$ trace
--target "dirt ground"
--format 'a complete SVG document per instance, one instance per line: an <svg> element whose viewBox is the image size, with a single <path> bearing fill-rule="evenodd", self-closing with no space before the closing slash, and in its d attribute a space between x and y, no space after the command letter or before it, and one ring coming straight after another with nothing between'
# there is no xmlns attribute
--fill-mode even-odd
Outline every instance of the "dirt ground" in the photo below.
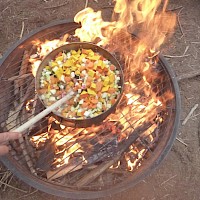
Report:
<svg viewBox="0 0 200 200"><path fill-rule="evenodd" d="M165 160L161 164L153 173L133 188L118 194L102 199L103 200L116 200L120 199L131 200L185 200L196 200L200 199L200 132L200 105L195 111L192 116L184 126L180 126L177 137L183 142L176 140L172 149ZM15 42L19 40L22 28L24 22L24 27L23 36L36 28L42 26L59 19L73 18L76 13L84 8L85 4L85 0L60 0L56 1L50 0L0 0L0 56L4 54L9 47ZM178 76L190 73L196 70L200 70L200 0L177 0L170 3L168 8L172 9L180 7L176 12L179 16L179 22L174 35L162 53L168 56L168 61ZM58 198L42 192L37 191L22 182L15 177L8 174L11 179L7 187L2 183L3 165L0 169L0 184L1 186L0 199L5 200L23 199L30 200L34 199L43 200L60 200L64 198ZM199 91L200 77L199 76L179 81L182 102L181 121L185 118L193 106L200 103L200 95ZM92 7L96 10L102 9L105 19L109 19L112 11L112 7L101 8L105 6L109 6L111 1L103 0L94 1L89 0L88 6Z"/></svg>

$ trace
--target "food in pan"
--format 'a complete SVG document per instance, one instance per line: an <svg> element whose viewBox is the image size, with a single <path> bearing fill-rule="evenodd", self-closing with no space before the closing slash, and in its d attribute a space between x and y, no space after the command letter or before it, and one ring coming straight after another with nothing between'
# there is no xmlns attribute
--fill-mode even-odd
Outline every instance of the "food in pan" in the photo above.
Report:
<svg viewBox="0 0 200 200"><path fill-rule="evenodd" d="M45 105L48 106L52 104L56 101L60 99L65 95L71 90L75 91L73 98L68 101L57 110L62 116L66 118L79 119L91 118L97 116L101 114L112 107L118 98L120 94L121 90L120 79L120 71L107 59L98 53L90 49L80 49L78 50L72 50L69 52L60 52L53 60L49 61L48 65L43 68L40 79L39 90L39 94Z"/></svg>

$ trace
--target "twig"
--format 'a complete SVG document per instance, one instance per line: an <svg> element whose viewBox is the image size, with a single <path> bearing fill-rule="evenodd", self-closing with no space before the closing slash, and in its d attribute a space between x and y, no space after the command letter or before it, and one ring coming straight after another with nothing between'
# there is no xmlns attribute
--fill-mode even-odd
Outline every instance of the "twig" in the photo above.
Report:
<svg viewBox="0 0 200 200"><path fill-rule="evenodd" d="M182 54L184 55L173 55L175 56L171 55L164 55L164 57L169 58L181 58L190 56L190 54L185 54L187 55Z"/></svg>
<svg viewBox="0 0 200 200"><path fill-rule="evenodd" d="M171 9L166 10L166 12L175 11L183 8L183 6L181 6Z"/></svg>
<svg viewBox="0 0 200 200"><path fill-rule="evenodd" d="M195 77L200 75L200 70L197 70L193 71L191 73L187 73L182 75L177 76L177 79L178 81L191 78Z"/></svg>
<svg viewBox="0 0 200 200"><path fill-rule="evenodd" d="M24 31L24 25L25 27L24 22L23 20L22 22L22 27L20 35L20 40L22 38Z"/></svg>
<svg viewBox="0 0 200 200"><path fill-rule="evenodd" d="M181 55L164 55L164 57L171 58L179 58L186 57L190 56L190 54L186 54L187 50L188 52L189 46L186 46L186 47L183 54Z"/></svg>
<svg viewBox="0 0 200 200"><path fill-rule="evenodd" d="M192 109L191 109L189 113L186 117L182 123L182 125L185 125L190 118L194 111L197 109L198 105L199 104L195 104Z"/></svg>
<svg viewBox="0 0 200 200"><path fill-rule="evenodd" d="M190 42L193 44L200 44L200 42Z"/></svg>
<svg viewBox="0 0 200 200"><path fill-rule="evenodd" d="M177 17L178 24L181 32L183 37L183 35L184 35L182 26L180 22L180 14L183 9L183 6L179 11Z"/></svg>
<svg viewBox="0 0 200 200"><path fill-rule="evenodd" d="M7 172L4 172L2 177L1 178L0 183L0 187L2 187L3 183L7 182L8 180L12 175L13 174L9 171L5 171ZM5 188L4 187L4 189L5 189Z"/></svg>
<svg viewBox="0 0 200 200"><path fill-rule="evenodd" d="M170 180L176 177L178 175L175 175L173 176L162 183L161 183L160 187L161 186L166 183Z"/></svg>
<svg viewBox="0 0 200 200"><path fill-rule="evenodd" d="M19 191L25 193L27 193L27 191L25 191L13 186L1 181L0 182L1 184L6 185L6 186Z"/></svg>
<svg viewBox="0 0 200 200"><path fill-rule="evenodd" d="M89 7L88 6L88 0L86 0L85 3L85 8Z"/></svg>
<svg viewBox="0 0 200 200"><path fill-rule="evenodd" d="M15 200L18 200L29 196L37 192L39 190L36 190L32 192L18 198ZM27 199L28 198L26 198L26 199Z"/></svg>
<svg viewBox="0 0 200 200"><path fill-rule="evenodd" d="M64 3L59 5L48 7L44 7L44 9L51 9L61 7L66 5L70 2L68 1Z"/></svg>
<svg viewBox="0 0 200 200"><path fill-rule="evenodd" d="M180 139L178 138L175 139L187 147L189 145L187 144Z"/></svg>

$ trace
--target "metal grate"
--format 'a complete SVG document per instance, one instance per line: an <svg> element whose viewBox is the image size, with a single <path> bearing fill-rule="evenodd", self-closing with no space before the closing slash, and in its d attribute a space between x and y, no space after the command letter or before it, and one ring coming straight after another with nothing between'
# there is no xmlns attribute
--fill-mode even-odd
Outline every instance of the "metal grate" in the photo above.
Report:
<svg viewBox="0 0 200 200"><path fill-rule="evenodd" d="M84 128L68 127L64 120L51 114L29 129L27 133L20 141L16 141L11 144L11 154L10 158L18 170L23 170L30 175L30 179L35 177L38 182L43 181L51 183L51 187L55 186L60 187L57 191L62 190L68 193L80 191L102 191L110 189L116 192L116 188L124 185L124 190L127 186L127 181L134 184L134 178L142 174L142 171L150 169L155 158L156 154L160 156L169 141L174 128L174 122L177 114L176 93L171 77L165 63L160 60L154 67L152 73L148 76L153 80L151 92L155 93L166 105L165 107L154 106L152 111L148 113L150 118L149 122L140 123L145 116L145 107L139 109L134 106L130 107L128 112L124 109L119 118L117 118L119 110L127 106L127 101L133 98L133 94L138 94L138 97L131 101L132 105L136 102L147 102L152 98L152 94L145 95L144 91L149 85L142 80L140 69L136 68L134 74L131 79L136 87L130 87L130 85L125 85L124 94L115 112L109 116L102 122L91 129L91 127ZM79 26L73 23L65 23L61 25L50 26L29 37L20 45L14 48L14 49L3 62L0 68L0 72L1 76L0 81L0 113L1 131L9 131L19 126L44 109L35 92L34 81L30 65L27 60L37 49L31 43L36 39L41 41L58 39L66 33L73 35L74 30ZM56 168L55 157L55 144L68 137L69 139L61 146L66 145L64 152L75 147L70 156L70 164L61 166ZM31 139L34 136L38 136L38 140L42 138L45 132L49 132L49 137L38 149ZM54 128L54 132L62 132L67 131L60 138L52 139L55 133L51 133ZM172 100L165 102L167 90L175 96ZM135 165L131 171L127 165L128 161L135 162ZM118 51L116 55L125 69L125 64ZM144 135L143 133L156 124L158 126ZM130 79L129 73L125 77L125 83ZM68 173L55 179L56 175L64 173ZM68 158L58 160L62 164ZM132 96L126 96L127 92L131 93L130 88L132 91ZM47 171L53 171L53 175L51 174L47 176ZM26 105L30 107L30 112L25 109ZM51 128L48 127L50 119L52 123ZM17 163L21 165L21 169L17 167ZM92 176L98 177L94 181ZM157 114L151 115L155 110ZM141 150L143 150L142 155L140 159ZM121 165L117 165L120 159ZM49 192L47 188L42 190ZM82 145L76 147L77 143ZM70 134L74 134L72 139ZM130 143L128 148L126 143ZM139 119L136 115L140 115ZM158 120L162 117L162 121ZM130 153L132 149L134 153ZM65 185L65 189L61 187ZM54 194L59 195L55 191ZM130 114L130 111L135 114Z"/></svg>

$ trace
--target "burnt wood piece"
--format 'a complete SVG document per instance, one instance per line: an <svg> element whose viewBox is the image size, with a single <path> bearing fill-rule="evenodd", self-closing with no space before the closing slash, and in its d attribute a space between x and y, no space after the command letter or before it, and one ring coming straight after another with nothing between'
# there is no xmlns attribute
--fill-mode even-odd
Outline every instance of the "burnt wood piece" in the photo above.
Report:
<svg viewBox="0 0 200 200"><path fill-rule="evenodd" d="M46 141L45 149L42 150L38 159L36 163L36 168L39 170L45 171L49 171L51 169L51 165L54 159L55 153L54 154L55 150L55 146L52 142L50 138L49 140Z"/></svg>
<svg viewBox="0 0 200 200"><path fill-rule="evenodd" d="M152 127L152 122L147 122L149 123L145 123L141 126L135 129L128 139L123 140L119 145L118 151L115 156L113 155L114 158L111 160L104 162L97 167L93 170L81 178L76 184L77 187L82 187L90 183L98 177L111 166L116 162L119 160L123 153L127 151L131 145L132 144L140 137L140 134L147 130L151 125Z"/></svg>
<svg viewBox="0 0 200 200"><path fill-rule="evenodd" d="M82 168L83 166L82 162L82 158L78 157L75 157L70 159L69 164L65 165L64 165L61 167L54 170L50 170L46 173L48 181L49 180L53 180L55 179L63 176L74 171L76 171ZM81 163L79 164L77 166L77 163Z"/></svg>

